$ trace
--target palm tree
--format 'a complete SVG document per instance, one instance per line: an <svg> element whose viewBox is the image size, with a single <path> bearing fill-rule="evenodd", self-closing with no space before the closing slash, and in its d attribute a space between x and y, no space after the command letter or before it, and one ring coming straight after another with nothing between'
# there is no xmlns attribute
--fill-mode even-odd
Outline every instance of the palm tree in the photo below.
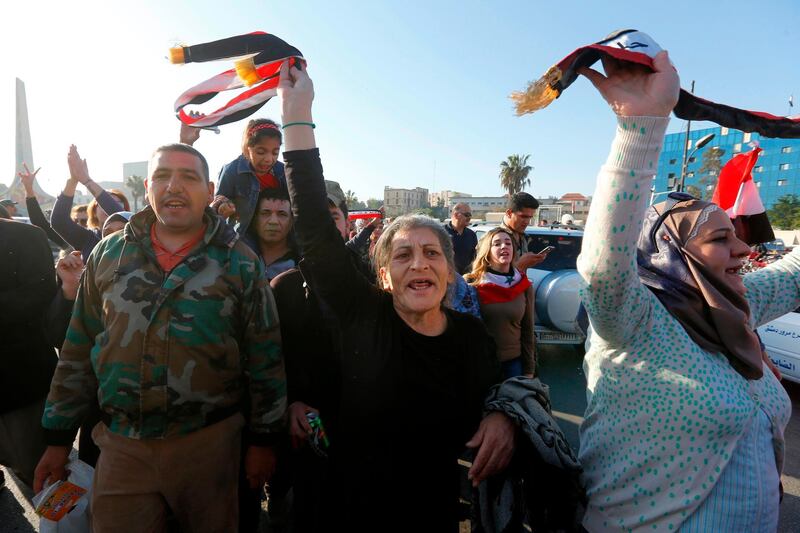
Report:
<svg viewBox="0 0 800 533"><path fill-rule="evenodd" d="M349 211L358 208L359 201L355 192L351 190L347 190L345 194L346 203Z"/></svg>
<svg viewBox="0 0 800 533"><path fill-rule="evenodd" d="M499 175L502 188L508 191L509 196L521 191L527 186L531 186L531 181L528 177L533 168L527 164L530 154L523 155L517 154L509 155L507 159L499 164L501 169Z"/></svg>
<svg viewBox="0 0 800 533"><path fill-rule="evenodd" d="M125 178L125 184L131 191L134 201L134 211L138 211L138 199L144 197L146 191L145 190L144 178L140 176L136 175L132 175Z"/></svg>

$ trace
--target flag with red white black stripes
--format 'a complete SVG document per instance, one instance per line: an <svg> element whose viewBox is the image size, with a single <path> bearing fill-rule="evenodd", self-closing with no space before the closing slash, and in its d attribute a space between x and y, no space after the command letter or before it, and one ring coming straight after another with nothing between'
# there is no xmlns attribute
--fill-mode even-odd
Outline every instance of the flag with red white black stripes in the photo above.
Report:
<svg viewBox="0 0 800 533"><path fill-rule="evenodd" d="M174 105L177 117L185 124L202 128L211 128L243 119L253 114L277 94L280 65L288 60L293 67L305 61L300 51L274 35L263 32L254 32L198 45L177 47L170 50L170 62L178 63L203 62L230 59L234 61L234 67L196 85L179 96ZM204 104L221 92L240 89L246 86L250 87L230 100L223 106L206 115L193 116L185 112L185 106Z"/></svg>
<svg viewBox="0 0 800 533"><path fill-rule="evenodd" d="M722 207L733 221L737 236L751 246L762 243L772 241L775 237L757 187L752 178L752 171L761 152L761 148L756 147L752 151L734 156L721 170L718 182L711 201Z"/></svg>

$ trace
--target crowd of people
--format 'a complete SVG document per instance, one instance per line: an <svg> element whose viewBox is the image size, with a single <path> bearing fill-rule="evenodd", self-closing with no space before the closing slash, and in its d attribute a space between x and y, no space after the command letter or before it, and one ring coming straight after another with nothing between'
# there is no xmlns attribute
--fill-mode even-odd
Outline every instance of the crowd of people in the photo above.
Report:
<svg viewBox="0 0 800 533"><path fill-rule="evenodd" d="M525 192L512 195L503 222L479 240L470 227L470 205L456 204L446 225L420 214L350 225L345 195L337 182L325 180L312 117L313 84L305 69L281 67L282 125L267 119L250 120L244 128L241 154L221 169L216 191L204 156L194 147L201 130L182 125L179 143L158 146L149 162L146 207L132 214L124 193L99 187L74 145L66 156L70 175L47 221L33 192L37 172L20 171L32 226L6 220L16 205L6 200L0 213L0 293L5 349L0 376L0 461L36 491L65 476L77 433L79 458L94 467L90 514L94 531L257 531L266 486L275 527L282 509L292 531L456 531L466 522L476 531L520 531L525 523L534 531L775 531L790 402L762 352L753 328L800 305L800 250L760 271L741 276L738 271L750 248L737 238L729 217L715 205L678 193L650 207L647 193L670 114L678 99L678 76L662 51L651 74L605 61L606 75L582 68L617 116L618 124L609 160L601 169L578 264L583 281L582 300L590 325L585 363L589 401L576 457L551 415L547 387L537 379L534 288L525 272L545 260L548 251L533 252L524 230L536 218L537 200ZM79 182L95 197L88 206L72 206ZM47 240L63 250L55 267Z"/></svg>

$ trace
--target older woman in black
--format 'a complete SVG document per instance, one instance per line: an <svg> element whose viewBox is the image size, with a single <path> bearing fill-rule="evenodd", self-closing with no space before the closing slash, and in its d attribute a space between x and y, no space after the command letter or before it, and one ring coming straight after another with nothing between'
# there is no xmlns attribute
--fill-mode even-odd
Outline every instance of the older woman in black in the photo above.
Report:
<svg viewBox="0 0 800 533"><path fill-rule="evenodd" d="M482 418L483 402L490 387L501 379L499 369L484 326L473 317L447 310L443 305L448 283L454 276L451 241L442 227L424 216L401 217L388 227L376 246L375 259L379 288L370 285L352 264L329 213L319 153L315 146L311 113L314 86L305 72L283 65L279 90L283 100L287 177L296 223L296 232L306 265L313 274L312 289L339 319L341 334L341 395L338 431L331 440L330 457L332 474L327 524L331 529L385 531L458 531L459 466L456 462L467 445L478 450L469 475L475 484L505 467L513 452L514 428L508 417L496 412Z"/></svg>

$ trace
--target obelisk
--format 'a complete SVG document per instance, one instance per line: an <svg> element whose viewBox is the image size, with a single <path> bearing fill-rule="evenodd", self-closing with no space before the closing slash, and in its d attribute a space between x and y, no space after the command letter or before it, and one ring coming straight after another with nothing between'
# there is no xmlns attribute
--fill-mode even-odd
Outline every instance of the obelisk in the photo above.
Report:
<svg viewBox="0 0 800 533"><path fill-rule="evenodd" d="M19 204L20 211L25 211L25 192L17 172L24 170L25 163L31 171L35 171L33 158L31 137L28 116L26 95L24 82L17 77L16 82L16 157L13 181L9 190L9 196ZM54 198L43 191L37 183L34 183L34 191L41 205L53 204Z"/></svg>

